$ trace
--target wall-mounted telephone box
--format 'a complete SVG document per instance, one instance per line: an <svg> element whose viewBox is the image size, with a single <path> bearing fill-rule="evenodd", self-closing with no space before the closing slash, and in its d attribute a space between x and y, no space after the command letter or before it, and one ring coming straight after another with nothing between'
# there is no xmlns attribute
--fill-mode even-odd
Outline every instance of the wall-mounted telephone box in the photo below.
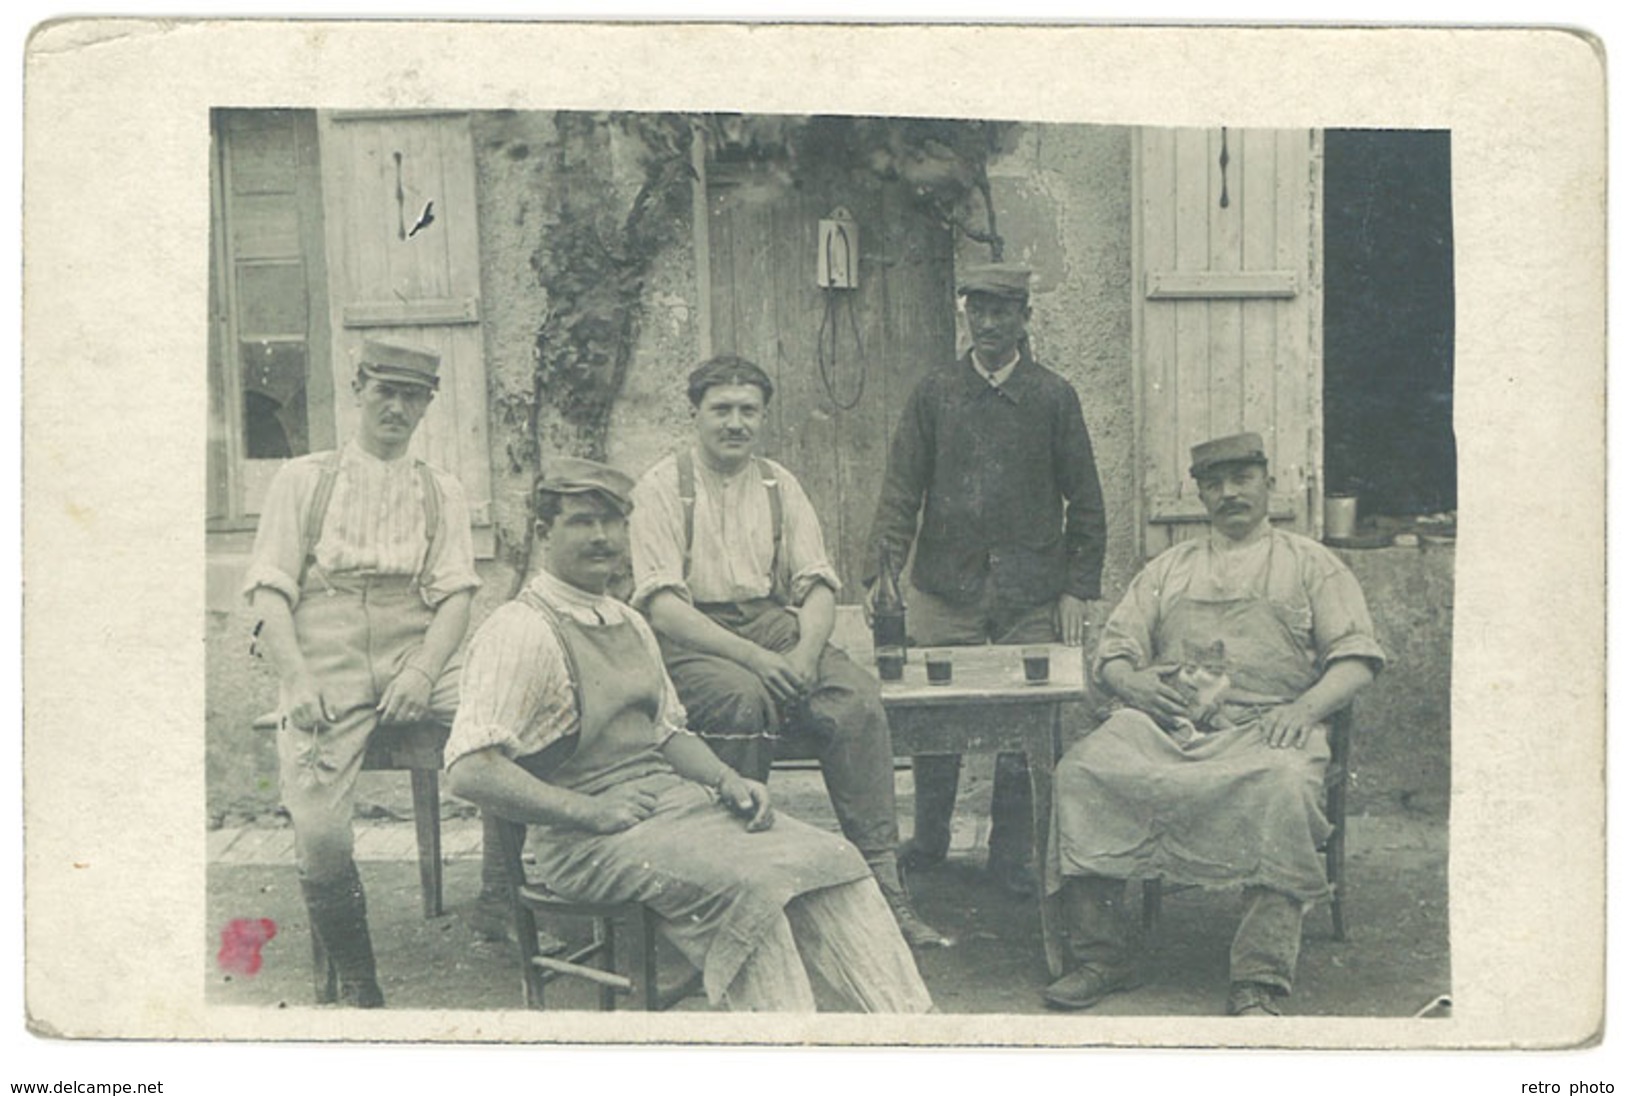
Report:
<svg viewBox="0 0 1625 1096"><path fill-rule="evenodd" d="M819 220L817 268L817 283L820 288L852 289L858 286L858 226L845 207L838 207L827 218Z"/></svg>

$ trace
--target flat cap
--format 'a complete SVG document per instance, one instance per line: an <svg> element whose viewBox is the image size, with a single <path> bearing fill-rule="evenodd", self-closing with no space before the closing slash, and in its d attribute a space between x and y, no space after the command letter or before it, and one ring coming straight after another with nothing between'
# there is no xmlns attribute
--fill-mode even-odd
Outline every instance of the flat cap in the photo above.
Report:
<svg viewBox="0 0 1625 1096"><path fill-rule="evenodd" d="M362 372L376 379L413 384L436 390L439 384L438 371L440 360L438 354L422 348L399 345L368 339L363 342L359 365Z"/></svg>
<svg viewBox="0 0 1625 1096"><path fill-rule="evenodd" d="M1267 465L1268 461L1261 435L1255 432L1245 432L1200 443L1192 448L1190 474L1198 478L1216 465L1228 463L1254 463Z"/></svg>
<svg viewBox="0 0 1625 1096"><path fill-rule="evenodd" d="M957 292L961 296L976 293L1008 298L1023 299L1028 298L1032 272L1027 266L1003 263L968 266L960 275Z"/></svg>
<svg viewBox="0 0 1625 1096"><path fill-rule="evenodd" d="M632 511L631 491L635 483L630 476L606 464L582 458L560 458L551 462L548 473L538 485L537 491L561 494L579 494L598 491L608 497L625 514Z"/></svg>

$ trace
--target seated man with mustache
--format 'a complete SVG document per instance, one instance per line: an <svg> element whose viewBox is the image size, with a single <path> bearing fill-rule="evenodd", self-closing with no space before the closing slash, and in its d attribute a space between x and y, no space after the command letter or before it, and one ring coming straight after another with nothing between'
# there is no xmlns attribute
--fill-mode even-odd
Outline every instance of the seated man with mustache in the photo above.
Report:
<svg viewBox="0 0 1625 1096"><path fill-rule="evenodd" d="M840 582L826 554L819 521L796 478L779 464L754 455L760 425L773 392L772 382L757 365L730 355L703 363L688 377L688 392L696 437L694 446L658 461L636 486L630 527L636 606L643 608L660 639L663 656L689 720L720 758L745 776L765 782L780 738L812 743L843 832L864 856L908 941L915 947L943 947L947 941L916 914L898 872L891 737L876 680L829 643Z"/></svg>
<svg viewBox="0 0 1625 1096"><path fill-rule="evenodd" d="M642 902L660 917L661 932L701 972L711 1004L733 1010L814 1011L813 973L840 997L846 1010L924 1013L931 998L862 858L841 837L774 814L766 787L729 769L688 729L649 627L640 615L607 593L625 558L631 479L612 467L587 460L559 459L538 488L535 512L542 567L515 599L493 612L470 644L462 680L462 701L446 752L451 789L497 817L529 824L537 877L555 892L580 902Z"/></svg>
<svg viewBox="0 0 1625 1096"><path fill-rule="evenodd" d="M1062 894L1074 970L1048 987L1044 998L1051 1007L1082 1010L1138 981L1132 926L1123 911L1126 880L1163 878L1170 882L1242 889L1245 909L1230 952L1227 1013L1239 1016L1277 1016L1293 982L1305 906L1328 897L1328 881L1316 848L1330 830L1319 800L1329 755L1326 720L1369 684L1386 661L1359 585L1346 564L1318 542L1269 525L1271 485L1263 437L1247 432L1195 445L1190 472L1212 523L1208 535L1181 542L1154 558L1135 579L1108 621L1093 662L1096 678L1123 706L1069 749L1056 768L1048 884ZM1200 650L1218 651L1231 686L1203 732L1176 736L1168 729L1197 721L1190 699L1161 668Z"/></svg>

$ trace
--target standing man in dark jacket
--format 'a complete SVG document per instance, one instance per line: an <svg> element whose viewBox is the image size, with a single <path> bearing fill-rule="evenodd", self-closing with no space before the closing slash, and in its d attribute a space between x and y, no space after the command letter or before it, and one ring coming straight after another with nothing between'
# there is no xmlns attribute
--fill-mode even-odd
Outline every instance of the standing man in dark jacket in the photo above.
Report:
<svg viewBox="0 0 1625 1096"><path fill-rule="evenodd" d="M913 544L914 558L905 598L910 641L920 646L1057 642L1080 647L1087 637L1087 603L1099 599L1106 530L1101 488L1078 396L1067 381L1034 361L1026 342L1030 270L1005 263L970 267L958 283L973 347L958 363L930 372L913 391L897 426L870 540L868 574L876 575L882 551L899 566ZM1019 895L1033 892L1030 784L1022 755L1003 754L996 767L988 868L1004 888ZM919 869L946 858L960 765L958 756L915 757L915 836L904 852L904 863Z"/></svg>

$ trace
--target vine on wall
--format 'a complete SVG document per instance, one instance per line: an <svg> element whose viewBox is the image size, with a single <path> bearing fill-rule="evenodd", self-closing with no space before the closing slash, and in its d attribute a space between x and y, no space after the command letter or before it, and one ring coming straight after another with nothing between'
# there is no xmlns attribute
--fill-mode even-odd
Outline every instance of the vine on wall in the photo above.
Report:
<svg viewBox="0 0 1625 1096"><path fill-rule="evenodd" d="M970 120L680 114L558 112L553 170L557 202L531 264L548 304L534 339L535 367L529 392L504 385L492 394L493 410L507 433L510 471L540 473L542 408L549 408L578 435L570 448L591 459L605 459L612 415L633 359L647 280L658 258L689 231L694 175L691 158L694 140L702 139L716 158L751 158L769 163L792 183L812 171L861 171L905 183L914 202L937 222L987 246L995 262L1003 257L987 170L988 159L1010 143L1015 123ZM613 135L627 139L640 173L629 201L625 181L618 177ZM532 534L529 522L512 558L520 583L529 572Z"/></svg>

